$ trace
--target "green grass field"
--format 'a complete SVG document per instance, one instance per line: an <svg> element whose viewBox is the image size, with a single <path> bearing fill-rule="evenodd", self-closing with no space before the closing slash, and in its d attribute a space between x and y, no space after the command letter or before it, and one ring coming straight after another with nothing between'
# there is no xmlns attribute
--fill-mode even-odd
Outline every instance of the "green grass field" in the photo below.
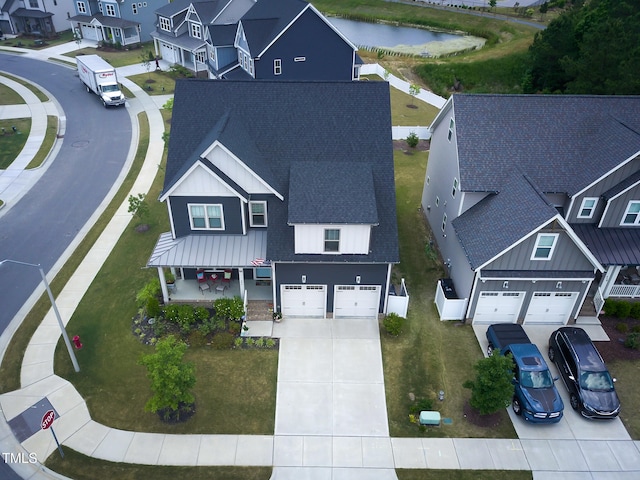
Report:
<svg viewBox="0 0 640 480"><path fill-rule="evenodd" d="M18 119L0 120L0 169L5 169L10 166L23 149L25 144L28 139L31 126L31 118L16 118ZM14 134L13 127L16 128L17 133Z"/></svg>

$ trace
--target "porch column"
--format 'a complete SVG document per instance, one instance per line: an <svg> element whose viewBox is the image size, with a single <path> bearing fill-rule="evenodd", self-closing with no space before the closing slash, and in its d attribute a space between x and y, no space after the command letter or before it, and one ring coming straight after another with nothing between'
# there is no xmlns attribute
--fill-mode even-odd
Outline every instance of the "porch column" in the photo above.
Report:
<svg viewBox="0 0 640 480"><path fill-rule="evenodd" d="M157 267L161 288L163 299L165 304L168 303L169 299L169 295L163 267Z"/></svg>
<svg viewBox="0 0 640 480"><path fill-rule="evenodd" d="M603 278L600 283L601 290L603 298L605 299L609 297L610 290L615 283L616 278L621 270L622 266L618 265L613 265L608 267Z"/></svg>
<svg viewBox="0 0 640 480"><path fill-rule="evenodd" d="M238 268L239 275L240 295L244 300L245 285L243 271L245 270L241 267Z"/></svg>

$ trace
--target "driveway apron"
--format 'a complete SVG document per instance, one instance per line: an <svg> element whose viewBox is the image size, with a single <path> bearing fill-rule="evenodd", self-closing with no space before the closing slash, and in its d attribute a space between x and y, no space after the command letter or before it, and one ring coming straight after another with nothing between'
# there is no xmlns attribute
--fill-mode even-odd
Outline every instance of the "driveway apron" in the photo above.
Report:
<svg viewBox="0 0 640 480"><path fill-rule="evenodd" d="M374 319L319 319L289 318L274 326L273 336L280 338L275 435L366 437L389 437L378 322Z"/></svg>

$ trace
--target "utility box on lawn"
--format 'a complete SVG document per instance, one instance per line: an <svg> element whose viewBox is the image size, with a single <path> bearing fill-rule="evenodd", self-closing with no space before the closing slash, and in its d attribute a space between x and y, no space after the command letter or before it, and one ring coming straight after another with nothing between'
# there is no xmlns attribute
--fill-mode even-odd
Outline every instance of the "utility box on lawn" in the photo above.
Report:
<svg viewBox="0 0 640 480"><path fill-rule="evenodd" d="M420 411L419 423L420 425L433 426L440 426L441 416L439 411Z"/></svg>

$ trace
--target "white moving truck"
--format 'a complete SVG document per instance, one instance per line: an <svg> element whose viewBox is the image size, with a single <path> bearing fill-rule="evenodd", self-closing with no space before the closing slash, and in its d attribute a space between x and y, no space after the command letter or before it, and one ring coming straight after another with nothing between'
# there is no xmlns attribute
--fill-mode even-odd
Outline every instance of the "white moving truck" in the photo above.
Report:
<svg viewBox="0 0 640 480"><path fill-rule="evenodd" d="M94 92L101 100L105 107L111 106L124 105L126 100L125 96L120 90L115 68L97 55L81 55L76 57L78 71L80 79L86 87L88 92Z"/></svg>

